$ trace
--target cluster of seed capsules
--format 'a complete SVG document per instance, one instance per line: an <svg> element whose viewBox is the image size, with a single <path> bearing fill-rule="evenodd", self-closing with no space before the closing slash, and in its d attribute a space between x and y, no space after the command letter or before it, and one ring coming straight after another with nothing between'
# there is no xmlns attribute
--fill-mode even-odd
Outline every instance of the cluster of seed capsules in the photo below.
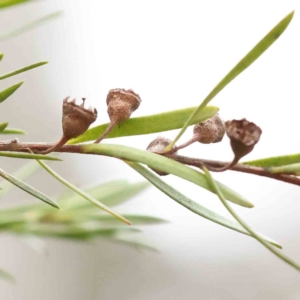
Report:
<svg viewBox="0 0 300 300"><path fill-rule="evenodd" d="M224 122L218 114L202 122L195 124L193 132L193 136L190 140L179 146L174 146L171 150L166 153L176 155L177 151L190 145L195 142L206 144L221 142L225 134L229 137L231 146L234 156L231 166L235 164L244 156L253 150L255 144L259 141L262 131L257 125L244 119ZM91 106L86 105L85 97L78 100L67 97L63 102L63 111L62 122L63 136L59 142L44 152L45 154L57 150L71 139L75 138L84 133L97 118L97 110ZM107 111L110 119L110 123L103 134L94 143L100 143L116 125L130 118L131 114L140 106L141 102L140 96L131 90L119 89L113 89L108 92L106 101L107 105ZM172 141L163 137L158 137L148 145L147 150L159 154L166 154L165 149ZM155 170L154 171L160 175L167 175L166 173Z"/></svg>

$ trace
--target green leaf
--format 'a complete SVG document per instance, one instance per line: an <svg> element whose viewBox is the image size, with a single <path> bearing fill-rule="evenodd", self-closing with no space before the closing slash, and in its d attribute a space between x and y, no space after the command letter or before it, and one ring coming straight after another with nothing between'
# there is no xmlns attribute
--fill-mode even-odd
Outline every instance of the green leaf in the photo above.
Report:
<svg viewBox="0 0 300 300"><path fill-rule="evenodd" d="M61 161L61 159L57 157L40 154L27 153L19 152L4 151L0 151L0 156L7 157L17 158L26 159L37 159L46 160L57 161Z"/></svg>
<svg viewBox="0 0 300 300"><path fill-rule="evenodd" d="M90 195L102 203L111 207L113 207L122 204L127 200L139 193L149 186L149 182L144 182L132 183L130 184L126 181L122 181L118 180L113 182L107 183L104 185L97 186L85 191ZM64 209L69 209L82 211L85 208L90 209L92 204L88 203L82 203L79 195L74 195L67 200L67 206L65 201L61 202Z"/></svg>
<svg viewBox="0 0 300 300"><path fill-rule="evenodd" d="M166 183L157 176L148 170L144 167L136 163L125 161L128 165L152 183L156 187L172 199L181 205L198 215L213 222L246 235L251 236L240 224L226 218L208 209L194 201L182 194L171 186ZM281 245L265 236L264 239L271 243L276 247L281 248Z"/></svg>
<svg viewBox="0 0 300 300"><path fill-rule="evenodd" d="M0 9L7 8L15 5L22 4L22 3L32 1L30 0L0 0Z"/></svg>
<svg viewBox="0 0 300 300"><path fill-rule="evenodd" d="M105 205L98 201L82 190L78 188L63 178L59 175L43 162L41 160L37 160L37 161L46 171L63 184L70 188L72 190L76 193L80 195L84 198L103 210L109 213L121 221L125 223L130 225L130 222L126 219L120 215L113 211Z"/></svg>
<svg viewBox="0 0 300 300"><path fill-rule="evenodd" d="M3 75L0 75L0 80L2 80L16 75L30 70L46 64L49 62L41 62L31 65L28 66L17 70Z"/></svg>
<svg viewBox="0 0 300 300"><path fill-rule="evenodd" d="M63 11L57 11L52 13L51 13L25 25L21 27L7 32L0 35L0 42L3 41L4 41L19 35L31 30L42 25L59 17L62 15Z"/></svg>
<svg viewBox="0 0 300 300"><path fill-rule="evenodd" d="M299 163L300 163L300 154L289 154L291 155L280 156L270 157L256 160L245 162L243 162L243 164L260 167L266 168L275 167L292 164Z"/></svg>
<svg viewBox="0 0 300 300"><path fill-rule="evenodd" d="M23 81L20 82L6 89L1 92L0 93L0 103L7 99L10 96L25 82Z"/></svg>
<svg viewBox="0 0 300 300"><path fill-rule="evenodd" d="M272 167L268 169L270 173L287 173L295 175L300 175L300 163L298 163L294 164L287 165L276 167Z"/></svg>
<svg viewBox="0 0 300 300"><path fill-rule="evenodd" d="M0 53L0 62L3 58L4 54L2 53Z"/></svg>
<svg viewBox="0 0 300 300"><path fill-rule="evenodd" d="M8 126L8 122L4 122L6 123L1 123L0 126L0 133Z"/></svg>
<svg viewBox="0 0 300 300"><path fill-rule="evenodd" d="M5 280L12 281L10 282L15 282L15 279L12 275L5 271L1 269L0 270L0 277Z"/></svg>
<svg viewBox="0 0 300 300"><path fill-rule="evenodd" d="M26 180L27 178L39 169L40 169L40 167L35 161L31 161L19 169L12 175L22 181ZM5 181L1 183L1 187L2 189L0 192L1 197L3 194L8 192L13 186L10 182L6 181Z"/></svg>
<svg viewBox="0 0 300 300"><path fill-rule="evenodd" d="M112 242L115 243L124 245L135 249L141 252L141 251L146 250L148 251L159 252L157 249L151 246L144 244L140 242L132 241L128 239L112 237L108 237L107 240Z"/></svg>
<svg viewBox="0 0 300 300"><path fill-rule="evenodd" d="M189 117L185 123L181 130L172 143L168 146L166 150L170 150L175 144L179 139L185 131L190 124L191 126L191 121L196 113L197 114L222 90L234 79L246 69L260 56L277 40L287 27L292 19L295 12L291 12L282 20L261 40L235 65L229 72L217 85L208 95L199 106Z"/></svg>
<svg viewBox="0 0 300 300"><path fill-rule="evenodd" d="M120 124L120 127L116 127L110 132L106 138L114 138L119 137L141 135L154 133L177 129L182 127L187 117L195 110L195 106L190 108L182 109L158 114L140 117L136 118L132 118ZM88 130L82 135L68 142L68 144L73 144L95 140L104 132L108 125L109 124L104 124L99 126L92 128ZM196 114L190 124L195 124L203 121L213 116L217 113L219 109L213 106L209 106L199 113Z"/></svg>
<svg viewBox="0 0 300 300"><path fill-rule="evenodd" d="M1 132L0 133L1 134L18 134L25 135L26 133L26 132L20 129L8 128L7 128Z"/></svg>
<svg viewBox="0 0 300 300"><path fill-rule="evenodd" d="M35 197L56 208L59 208L58 204L56 203L47 196L25 183L12 176L6 172L4 170L0 169L0 176L3 177L3 178L16 186L21 189Z"/></svg>
<svg viewBox="0 0 300 300"><path fill-rule="evenodd" d="M100 144L92 144L90 145L82 145L81 148L84 153L95 153L108 156L119 158L126 160L143 163L147 165L152 168L168 173L172 174L181 178L185 179L198 185L207 190L212 191L212 189L207 180L206 176L202 173L196 170L163 156L146 151L141 150L130 147L120 145ZM220 184L223 192L228 200L239 205L246 207L253 207L253 204L243 198L243 197L224 185Z"/></svg>
<svg viewBox="0 0 300 300"><path fill-rule="evenodd" d="M254 231L247 223L243 221L243 219L238 216L228 203L222 193L218 185L211 175L209 171L204 166L203 169L211 185L215 191L219 198L222 203L228 211L244 229L248 231L253 237L254 238L279 258L297 270L300 271L300 265L299 265L288 257L283 254L276 249L268 242L266 242L262 236Z"/></svg>

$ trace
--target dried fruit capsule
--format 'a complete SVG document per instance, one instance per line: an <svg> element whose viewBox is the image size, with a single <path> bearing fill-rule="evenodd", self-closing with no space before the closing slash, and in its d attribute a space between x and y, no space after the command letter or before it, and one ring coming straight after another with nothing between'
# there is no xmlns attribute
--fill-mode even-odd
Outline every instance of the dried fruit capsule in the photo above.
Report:
<svg viewBox="0 0 300 300"><path fill-rule="evenodd" d="M159 153L163 151L165 147L167 147L172 141L169 139L162 137L159 136L150 143L146 149L148 151L156 153ZM162 176L168 175L168 173L154 169L150 168L159 175ZM175 153L176 153L176 151L172 152ZM175 147L172 149L175 149L176 145Z"/></svg>
<svg viewBox="0 0 300 300"><path fill-rule="evenodd" d="M41 153L46 154L52 152L60 148L65 144L71 139L83 134L96 119L97 117L97 110L91 106L85 108L85 97L78 100L68 97L63 100L63 108L62 123L63 135L61 139L52 147Z"/></svg>
<svg viewBox="0 0 300 300"><path fill-rule="evenodd" d="M139 95L135 93L131 90L119 89L113 89L108 92L106 103L107 101L107 111L110 119L110 123L105 131L94 143L98 143L113 129L115 125L126 120L130 118L131 114L138 108L141 102Z"/></svg>

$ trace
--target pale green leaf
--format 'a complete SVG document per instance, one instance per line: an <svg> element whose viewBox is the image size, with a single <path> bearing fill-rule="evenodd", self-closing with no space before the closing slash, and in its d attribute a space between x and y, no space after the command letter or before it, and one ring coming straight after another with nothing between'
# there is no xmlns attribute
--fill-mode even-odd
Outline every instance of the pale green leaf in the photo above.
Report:
<svg viewBox="0 0 300 300"><path fill-rule="evenodd" d="M15 282L15 278L10 274L2 269L0 269L0 277L5 280L12 281L10 282Z"/></svg>
<svg viewBox="0 0 300 300"><path fill-rule="evenodd" d="M0 169L0 176L3 177L3 178L16 186L21 189L35 197L56 208L59 208L58 204L56 203L47 196L25 183L12 176L6 172L4 170Z"/></svg>
<svg viewBox="0 0 300 300"><path fill-rule="evenodd" d="M0 126L0 133L8 126L8 122L4 122L6 123L1 123Z"/></svg>
<svg viewBox="0 0 300 300"><path fill-rule="evenodd" d="M107 240L112 242L115 243L127 246L135 249L136 250L140 251L140 252L144 250L156 252L160 252L155 248L153 247L140 242L130 240L126 238L114 237L108 237Z"/></svg>
<svg viewBox="0 0 300 300"><path fill-rule="evenodd" d="M287 173L299 176L300 174L300 163L298 163L294 164L287 165L276 167L272 167L268 169L270 173Z"/></svg>
<svg viewBox="0 0 300 300"><path fill-rule="evenodd" d="M82 145L81 148L83 152L90 153L95 153L141 163L145 164L154 169L168 173L179 177L185 179L198 185L207 190L212 191L212 189L207 180L206 176L202 173L194 169L175 161L163 156L146 151L141 150L130 147L120 145L100 144L92 144L90 145ZM223 192L228 200L239 205L246 207L252 207L254 205L240 195L224 185L220 184Z"/></svg>
<svg viewBox="0 0 300 300"><path fill-rule="evenodd" d="M197 114L222 90L234 79L246 69L260 56L277 40L287 27L292 19L295 12L291 12L274 27L271 31L250 50L229 72L217 85L208 95L199 106L189 117L180 131L172 143L168 146L166 150L170 150L175 144L179 139L185 131L190 124L191 126L191 121L196 113Z"/></svg>
<svg viewBox="0 0 300 300"><path fill-rule="evenodd" d="M195 109L195 107L183 109L152 115L135 118L131 118L117 126L110 132L106 138L112 138L128 136L132 136L148 134L162 132L176 129L181 128L188 117ZM82 135L76 138L69 141L69 144L73 144L95 140L104 132L108 125L109 124L103 124L88 130ZM195 124L203 121L213 116L217 113L219 109L213 106L209 106L199 113L195 114L190 124Z"/></svg>
<svg viewBox="0 0 300 300"><path fill-rule="evenodd" d="M266 242L262 236L254 231L243 219L238 216L228 203L222 193L217 183L213 178L210 173L206 168L207 167L203 167L203 169L211 185L215 191L222 203L228 211L244 229L248 231L253 237L254 238L279 258L297 270L300 271L300 265L299 265L288 257L276 249L268 242Z"/></svg>
<svg viewBox="0 0 300 300"><path fill-rule="evenodd" d="M0 9L6 8L16 5L31 1L33 0L0 0Z"/></svg>
<svg viewBox="0 0 300 300"><path fill-rule="evenodd" d="M16 75L30 70L46 64L49 62L41 62L31 65L28 66L17 70L6 74L0 75L0 80L2 80Z"/></svg>
<svg viewBox="0 0 300 300"><path fill-rule="evenodd" d="M25 135L26 133L26 132L20 129L11 128L7 128L1 132L0 133L1 134L15 134L13 135L18 134Z"/></svg>
<svg viewBox="0 0 300 300"><path fill-rule="evenodd" d="M0 93L0 103L7 99L10 96L25 82L23 81L20 82L6 89L1 92Z"/></svg>
<svg viewBox="0 0 300 300"><path fill-rule="evenodd" d="M46 160L57 161L61 161L61 159L57 157L40 154L26 153L20 152L2 151L0 151L0 156L4 157L8 157L26 159L37 159Z"/></svg>
<svg viewBox="0 0 300 300"><path fill-rule="evenodd" d="M98 201L82 190L78 188L63 178L59 175L43 162L41 160L37 160L37 161L46 171L63 184L65 185L76 193L80 195L84 198L103 210L107 212L126 224L130 224L130 222L126 219L120 215L110 209L110 208Z"/></svg>
<svg viewBox="0 0 300 300"><path fill-rule="evenodd" d="M39 169L40 169L40 167L35 161L31 161L16 171L13 175L15 177L22 181L26 180L27 178ZM11 190L11 189L14 185L7 181L3 181L0 186L2 190L1 189L0 194L1 196Z"/></svg>
<svg viewBox="0 0 300 300"><path fill-rule="evenodd" d="M243 162L243 164L260 167L266 168L284 166L282 165L287 165L291 164L300 163L300 154L289 154L291 155L278 156L265 158L251 161L245 162Z"/></svg>
<svg viewBox="0 0 300 300"><path fill-rule="evenodd" d="M156 187L172 199L181 205L198 215L213 222L228 228L247 235L251 236L240 224L224 217L208 209L194 201L182 194L174 188L166 183L153 173L142 166L136 163L125 161L127 164L144 177ZM281 248L281 246L276 242L272 240L267 237L264 237L265 240L271 243L276 247Z"/></svg>
<svg viewBox="0 0 300 300"><path fill-rule="evenodd" d="M0 34L0 42L3 41L4 41L19 35L31 30L44 24L57 18L61 16L63 12L61 11L56 11L36 20L16 29Z"/></svg>

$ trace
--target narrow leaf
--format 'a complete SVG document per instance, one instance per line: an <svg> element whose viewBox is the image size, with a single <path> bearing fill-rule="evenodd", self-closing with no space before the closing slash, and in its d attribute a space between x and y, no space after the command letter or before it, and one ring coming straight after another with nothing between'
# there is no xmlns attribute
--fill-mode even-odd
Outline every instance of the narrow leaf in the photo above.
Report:
<svg viewBox="0 0 300 300"><path fill-rule="evenodd" d="M63 12L61 11L56 11L34 21L22 26L22 27L0 34L0 42L3 41L4 41L19 35L31 30L44 24L57 18L61 16Z"/></svg>
<svg viewBox="0 0 300 300"><path fill-rule="evenodd" d="M6 89L1 92L0 93L0 103L7 99L10 96L25 82L23 81L20 82Z"/></svg>
<svg viewBox="0 0 300 300"><path fill-rule="evenodd" d="M26 180L27 178L39 169L40 169L40 167L35 161L31 161L19 169L12 175L22 181ZM1 187L0 196L4 195L3 194L8 192L13 186L10 182L6 181L5 181L1 183Z"/></svg>
<svg viewBox="0 0 300 300"><path fill-rule="evenodd" d="M106 138L114 138L118 137L131 136L155 133L160 132L181 128L188 117L195 109L195 106L190 108L182 109L158 114L140 117L136 118L132 118L120 124L120 127L116 127L110 132ZM97 139L105 130L109 124L104 124L99 126L92 128L88 130L82 135L70 141L69 140L69 144L73 144L90 141ZM217 113L219 109L213 106L209 106L202 111L196 114L191 121L191 125L201 122L213 116Z"/></svg>
<svg viewBox="0 0 300 300"><path fill-rule="evenodd" d="M152 183L156 187L172 199L181 205L185 207L194 213L200 216L213 222L246 235L251 236L240 224L218 214L208 209L194 201L182 194L171 186L166 183L157 176L147 169L139 164L131 162L125 161L128 165ZM276 247L281 248L281 245L267 237L264 237L265 240L271 243Z"/></svg>
<svg viewBox="0 0 300 300"><path fill-rule="evenodd" d="M190 124L195 114L199 113L218 93L222 90L234 79L246 69L260 56L277 40L287 27L292 19L295 12L291 12L274 27L271 31L250 50L229 72L217 85L208 95L199 106L189 117L185 123L181 130L172 143L168 146L166 150L170 150L180 138Z"/></svg>
<svg viewBox="0 0 300 300"><path fill-rule="evenodd" d="M41 62L31 65L28 66L21 69L19 69L15 71L2 75L0 75L0 80L2 80L12 76L14 76L21 73L25 72L38 67L44 65L48 63L49 62Z"/></svg>
<svg viewBox="0 0 300 300"><path fill-rule="evenodd" d="M0 269L0 277L5 280L12 281L10 282L15 282L15 278L10 274L2 269Z"/></svg>
<svg viewBox="0 0 300 300"><path fill-rule="evenodd" d="M0 53L0 62L3 58L4 54L2 53Z"/></svg>
<svg viewBox="0 0 300 300"><path fill-rule="evenodd" d="M12 176L6 172L4 170L0 169L0 176L21 189L35 197L56 208L59 208L58 204L56 203L47 196L25 183Z"/></svg>
<svg viewBox="0 0 300 300"><path fill-rule="evenodd" d="M82 190L70 183L59 175L43 162L41 160L37 160L37 161L46 171L63 184L70 188L72 190L80 195L84 198L100 208L109 213L121 221L129 225L130 225L130 222L126 219L113 211L105 205L95 199Z"/></svg>
<svg viewBox="0 0 300 300"><path fill-rule="evenodd" d="M0 126L0 133L8 126L8 122L4 122L6 123L1 123Z"/></svg>
<svg viewBox="0 0 300 300"><path fill-rule="evenodd" d="M215 191L219 198L222 203L228 211L244 229L248 231L253 237L254 238L279 258L297 270L300 271L300 265L299 265L288 257L280 252L276 249L268 242L266 242L262 236L254 231L243 219L239 217L227 202L216 182L213 178L210 173L206 168L207 167L203 167L203 169L211 185Z"/></svg>
<svg viewBox="0 0 300 300"><path fill-rule="evenodd" d="M81 148L83 152L89 153L93 153L119 158L135 162L139 162L147 165L152 168L174 175L187 180L196 184L207 190L212 191L212 189L207 180L206 176L202 173L198 171L173 160L163 156L159 155L146 151L141 150L130 147L120 145L100 144L92 144L90 145L82 145ZM254 205L240 195L224 185L220 184L223 192L228 200L239 205L246 207L252 207Z"/></svg>
<svg viewBox="0 0 300 300"><path fill-rule="evenodd" d="M300 163L300 154L289 154L291 155L279 156L272 157L266 158L245 162L242 163L244 164L254 166L262 167L264 168L275 167L292 164L299 163Z"/></svg>
<svg viewBox="0 0 300 300"><path fill-rule="evenodd" d="M140 242L134 241L132 241L128 239L112 237L110 237L106 239L114 243L121 244L122 244L129 247L133 248L141 252L141 251L146 250L148 251L159 252L157 249L151 246L144 244Z"/></svg>
<svg viewBox="0 0 300 300"><path fill-rule="evenodd" d="M30 0L0 0L0 9L7 8L15 5L22 4L22 3L32 1Z"/></svg>
<svg viewBox="0 0 300 300"><path fill-rule="evenodd" d="M26 133L26 132L20 129L8 128L7 128L0 133L1 134L18 134L25 135Z"/></svg>
<svg viewBox="0 0 300 300"><path fill-rule="evenodd" d="M287 173L295 175L300 175L300 163L298 163L294 164L287 165L276 167L272 167L268 169L270 173Z"/></svg>
<svg viewBox="0 0 300 300"><path fill-rule="evenodd" d="M40 154L27 153L17 152L4 151L0 151L0 156L7 157L17 158L26 159L37 159L46 160L57 161L61 161L61 159L57 157Z"/></svg>

